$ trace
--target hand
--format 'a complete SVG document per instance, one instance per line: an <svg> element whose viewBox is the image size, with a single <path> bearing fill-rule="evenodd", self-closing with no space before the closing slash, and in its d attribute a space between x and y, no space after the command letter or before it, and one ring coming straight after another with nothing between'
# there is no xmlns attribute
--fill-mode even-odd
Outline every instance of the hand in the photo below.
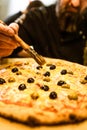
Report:
<svg viewBox="0 0 87 130"><path fill-rule="evenodd" d="M18 30L19 28L17 24L15 23L13 23L8 26L4 25L2 21L0 21L0 57L4 57L8 56L12 53L14 49L16 49L19 45L15 39L14 40L14 35L17 34L18 34Z"/></svg>

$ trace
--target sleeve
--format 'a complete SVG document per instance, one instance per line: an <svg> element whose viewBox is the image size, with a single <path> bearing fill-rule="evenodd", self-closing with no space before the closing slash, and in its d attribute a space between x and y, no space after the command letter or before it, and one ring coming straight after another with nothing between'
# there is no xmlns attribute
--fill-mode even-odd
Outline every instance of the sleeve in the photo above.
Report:
<svg viewBox="0 0 87 130"><path fill-rule="evenodd" d="M20 11L8 17L3 21L8 25L13 22L19 17L21 16L22 12Z"/></svg>

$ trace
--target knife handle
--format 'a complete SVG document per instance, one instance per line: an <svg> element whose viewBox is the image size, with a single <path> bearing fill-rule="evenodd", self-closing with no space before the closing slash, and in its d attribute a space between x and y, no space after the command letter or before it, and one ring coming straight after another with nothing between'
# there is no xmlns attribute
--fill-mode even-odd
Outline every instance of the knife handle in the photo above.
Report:
<svg viewBox="0 0 87 130"><path fill-rule="evenodd" d="M26 50L30 48L30 46L23 41L19 36L15 34L14 37L15 39L20 45L24 50Z"/></svg>

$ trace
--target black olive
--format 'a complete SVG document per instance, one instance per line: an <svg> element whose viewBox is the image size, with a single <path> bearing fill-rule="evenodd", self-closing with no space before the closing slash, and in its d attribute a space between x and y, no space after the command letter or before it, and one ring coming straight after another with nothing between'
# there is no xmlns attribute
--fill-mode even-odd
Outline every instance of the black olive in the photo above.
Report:
<svg viewBox="0 0 87 130"><path fill-rule="evenodd" d="M63 75L67 74L67 69L66 71L65 69L61 71L62 76Z"/></svg>
<svg viewBox="0 0 87 130"><path fill-rule="evenodd" d="M17 75L21 75L23 74L19 71L15 74Z"/></svg>
<svg viewBox="0 0 87 130"><path fill-rule="evenodd" d="M66 84L66 82L62 80L58 81L57 85L62 86L64 84Z"/></svg>
<svg viewBox="0 0 87 130"><path fill-rule="evenodd" d="M37 66L36 69L40 70L41 68L42 70L42 66Z"/></svg>
<svg viewBox="0 0 87 130"><path fill-rule="evenodd" d="M70 120L75 121L76 119L76 115L72 114L69 115Z"/></svg>
<svg viewBox="0 0 87 130"><path fill-rule="evenodd" d="M83 79L87 80L87 76Z"/></svg>
<svg viewBox="0 0 87 130"><path fill-rule="evenodd" d="M42 85L44 86L39 87L45 91L48 91L49 89L50 88L46 85Z"/></svg>
<svg viewBox="0 0 87 130"><path fill-rule="evenodd" d="M52 99L56 99L57 98L57 94L54 90L53 92L51 92L49 96L51 100Z"/></svg>
<svg viewBox="0 0 87 130"><path fill-rule="evenodd" d="M34 83L34 79L32 78L28 78L27 82L30 83Z"/></svg>
<svg viewBox="0 0 87 130"><path fill-rule="evenodd" d="M12 71L13 73L18 72L18 68L16 67L12 69Z"/></svg>
<svg viewBox="0 0 87 130"><path fill-rule="evenodd" d="M44 76L50 76L50 72L48 70L45 74L44 72Z"/></svg>
<svg viewBox="0 0 87 130"><path fill-rule="evenodd" d="M0 78L0 84L3 84L7 82L2 78Z"/></svg>
<svg viewBox="0 0 87 130"><path fill-rule="evenodd" d="M50 70L52 70L56 68L56 66L55 65L51 65L50 68Z"/></svg>
<svg viewBox="0 0 87 130"><path fill-rule="evenodd" d="M26 89L26 85L24 84L20 84L18 88L19 90L23 90Z"/></svg>

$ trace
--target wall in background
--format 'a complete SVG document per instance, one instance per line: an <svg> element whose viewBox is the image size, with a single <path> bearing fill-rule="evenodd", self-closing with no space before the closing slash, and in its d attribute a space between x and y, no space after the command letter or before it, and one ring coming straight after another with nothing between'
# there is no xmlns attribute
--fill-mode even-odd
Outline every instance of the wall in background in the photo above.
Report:
<svg viewBox="0 0 87 130"><path fill-rule="evenodd" d="M9 11L10 0L0 0L0 18L2 21L5 17L6 16L8 15Z"/></svg>
<svg viewBox="0 0 87 130"><path fill-rule="evenodd" d="M25 9L30 0L0 0L0 19L3 20L7 17L19 11L20 10L21 10ZM49 5L55 2L57 0L41 0L44 4L48 6Z"/></svg>

